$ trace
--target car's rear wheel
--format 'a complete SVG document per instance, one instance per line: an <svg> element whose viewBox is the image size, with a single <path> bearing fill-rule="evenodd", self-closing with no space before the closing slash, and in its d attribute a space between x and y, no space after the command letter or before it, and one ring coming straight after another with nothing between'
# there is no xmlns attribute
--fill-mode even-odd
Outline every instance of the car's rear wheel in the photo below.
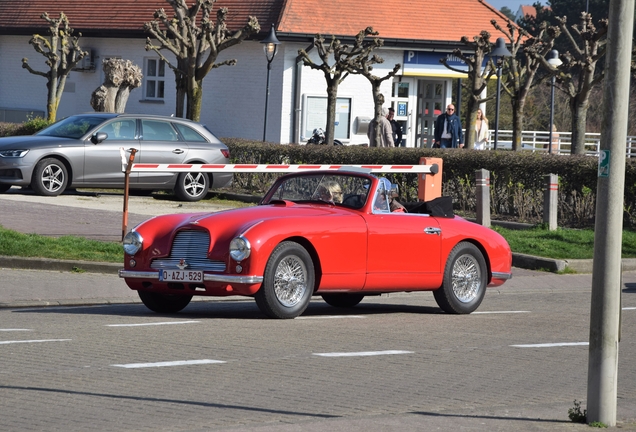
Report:
<svg viewBox="0 0 636 432"><path fill-rule="evenodd" d="M205 198L209 190L210 182L208 175L206 173L198 172L194 172L192 173L183 173L179 174L174 190L175 194L179 200L192 202L201 200L201 199Z"/></svg>
<svg viewBox="0 0 636 432"><path fill-rule="evenodd" d="M325 302L330 305L335 307L344 308L350 308L355 306L361 302L365 295L362 294L355 294L335 293L333 294L323 294L322 297Z"/></svg>
<svg viewBox="0 0 636 432"><path fill-rule="evenodd" d="M177 295L163 294L144 291L138 291L138 295L146 307L151 310L158 313L175 313L180 311L186 307L190 302L193 296L189 295Z"/></svg>
<svg viewBox="0 0 636 432"><path fill-rule="evenodd" d="M270 257L266 266L263 283L260 289L254 296L259 309L269 317L285 319L295 318L303 313L309 304L314 288L314 265L309 253L298 243L286 241L276 247Z"/></svg>
<svg viewBox="0 0 636 432"><path fill-rule="evenodd" d="M8 191L12 186L11 184L0 184L0 193L3 193Z"/></svg>
<svg viewBox="0 0 636 432"><path fill-rule="evenodd" d="M68 176L66 167L60 160L53 158L46 158L38 162L35 167L32 178L31 187L37 195L56 196L61 194L66 188L68 181Z"/></svg>
<svg viewBox="0 0 636 432"><path fill-rule="evenodd" d="M487 266L482 253L474 244L466 242L460 242L453 249L449 255L446 265L442 287L433 291L435 299L440 308L448 313L457 314L468 314L474 311L481 303L485 294L487 283Z"/></svg>

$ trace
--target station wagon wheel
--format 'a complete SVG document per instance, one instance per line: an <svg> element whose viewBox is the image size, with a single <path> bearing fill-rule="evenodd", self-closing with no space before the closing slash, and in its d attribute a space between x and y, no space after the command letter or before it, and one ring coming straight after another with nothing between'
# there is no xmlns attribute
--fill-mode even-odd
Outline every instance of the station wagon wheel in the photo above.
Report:
<svg viewBox="0 0 636 432"><path fill-rule="evenodd" d="M68 181L68 176L66 167L60 160L53 158L46 158L38 162L34 169L31 185L31 187L37 195L52 196L56 196L61 194L66 188Z"/></svg>
<svg viewBox="0 0 636 432"><path fill-rule="evenodd" d="M174 190L175 194L179 200L192 202L201 200L201 199L205 198L209 190L210 182L208 175L206 173L198 172L193 172L191 173L183 173L179 174Z"/></svg>
<svg viewBox="0 0 636 432"><path fill-rule="evenodd" d="M146 307L151 310L158 313L175 313L180 311L186 307L190 302L193 296L189 295L177 295L163 294L144 291L138 291L138 295Z"/></svg>
<svg viewBox="0 0 636 432"><path fill-rule="evenodd" d="M453 249L449 255L445 269L442 287L433 291L435 299L440 308L448 313L457 314L468 314L477 309L484 297L487 284L487 266L482 253L474 244L466 242L460 242Z"/></svg>
<svg viewBox="0 0 636 432"><path fill-rule="evenodd" d="M287 241L278 245L271 254L265 269L263 284L254 297L260 310L269 317L286 319L294 318L302 314L308 306L314 290L314 267L312 259L306 250L298 243Z"/></svg>
<svg viewBox="0 0 636 432"><path fill-rule="evenodd" d="M322 297L325 302L330 305L334 307L345 308L350 308L355 306L361 302L365 295L362 294L354 294L336 293L331 294L323 294Z"/></svg>

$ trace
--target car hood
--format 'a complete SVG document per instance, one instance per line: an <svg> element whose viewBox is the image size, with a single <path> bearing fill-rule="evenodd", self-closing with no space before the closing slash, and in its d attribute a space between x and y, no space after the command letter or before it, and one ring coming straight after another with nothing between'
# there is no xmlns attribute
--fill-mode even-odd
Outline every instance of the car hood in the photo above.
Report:
<svg viewBox="0 0 636 432"><path fill-rule="evenodd" d="M17 136L0 138L0 149L6 150L13 149L30 149L55 146L76 142L78 141L65 138L46 136L27 135L25 136Z"/></svg>

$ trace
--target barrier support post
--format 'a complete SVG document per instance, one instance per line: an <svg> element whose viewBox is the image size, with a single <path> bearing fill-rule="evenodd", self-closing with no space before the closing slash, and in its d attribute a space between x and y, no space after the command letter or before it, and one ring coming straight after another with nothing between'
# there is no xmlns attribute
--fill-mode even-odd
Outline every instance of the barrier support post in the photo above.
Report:
<svg viewBox="0 0 636 432"><path fill-rule="evenodd" d="M476 222L481 225L488 227L492 226L491 225L490 198L490 172L485 169L475 170L476 188Z"/></svg>
<svg viewBox="0 0 636 432"><path fill-rule="evenodd" d="M130 154L126 168L124 172L125 177L124 194L123 212L122 229L122 243L126 234L128 222L128 211L129 189L129 178L132 167L137 149L131 147Z"/></svg>
<svg viewBox="0 0 636 432"><path fill-rule="evenodd" d="M435 158L421 157L419 163L421 165L430 165L437 164L438 168L437 172L432 174L420 174L418 182L418 197L419 201L429 201L442 196L442 186L443 158Z"/></svg>
<svg viewBox="0 0 636 432"><path fill-rule="evenodd" d="M554 174L549 174L545 176L546 188L544 191L544 201L543 222L547 224L550 231L556 230L558 226L558 221L557 217L558 211L558 175Z"/></svg>

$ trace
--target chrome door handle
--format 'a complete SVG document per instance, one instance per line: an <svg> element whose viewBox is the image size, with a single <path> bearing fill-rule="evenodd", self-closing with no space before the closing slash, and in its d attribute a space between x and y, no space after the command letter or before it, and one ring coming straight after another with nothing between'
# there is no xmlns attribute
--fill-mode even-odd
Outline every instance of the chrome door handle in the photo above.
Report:
<svg viewBox="0 0 636 432"><path fill-rule="evenodd" d="M425 233L428 234L441 235L441 229L436 227L426 227L424 230Z"/></svg>
<svg viewBox="0 0 636 432"><path fill-rule="evenodd" d="M172 152L176 154L181 154L185 152L181 149L176 149L172 151Z"/></svg>

